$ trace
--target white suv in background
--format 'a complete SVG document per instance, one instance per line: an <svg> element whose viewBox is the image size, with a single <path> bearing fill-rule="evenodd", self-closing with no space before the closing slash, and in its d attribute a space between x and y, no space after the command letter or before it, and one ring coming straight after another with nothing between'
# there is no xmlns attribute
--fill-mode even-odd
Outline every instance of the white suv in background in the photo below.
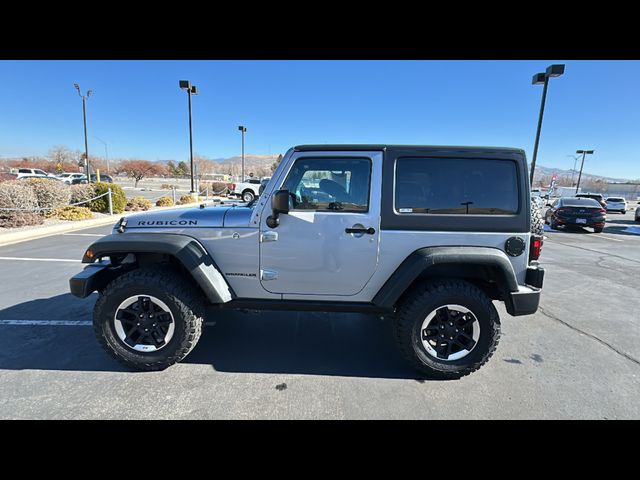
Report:
<svg viewBox="0 0 640 480"><path fill-rule="evenodd" d="M40 169L30 168L14 168L16 169L11 169L11 173L17 175L17 178L20 178L24 176L35 177L33 176L42 177L57 177L54 175L46 172Z"/></svg>
<svg viewBox="0 0 640 480"><path fill-rule="evenodd" d="M78 179L86 179L86 175L81 173L62 173L56 178L58 178L64 182L64 183L69 185L73 184L73 180Z"/></svg>
<svg viewBox="0 0 640 480"><path fill-rule="evenodd" d="M607 208L606 206L606 211L618 211L623 214L625 214L627 210L627 203L625 198L621 197L610 197L606 199Z"/></svg>

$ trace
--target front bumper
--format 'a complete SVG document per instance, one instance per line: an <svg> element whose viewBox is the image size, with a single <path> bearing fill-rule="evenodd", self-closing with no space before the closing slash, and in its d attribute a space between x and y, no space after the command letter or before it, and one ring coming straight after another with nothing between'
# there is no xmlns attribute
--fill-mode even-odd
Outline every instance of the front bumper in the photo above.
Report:
<svg viewBox="0 0 640 480"><path fill-rule="evenodd" d="M89 264L85 269L74 276L69 281L70 289L70 293L75 296L81 298L85 298L95 291L100 289L115 277L113 268L111 269L109 264L103 263Z"/></svg>
<svg viewBox="0 0 640 480"><path fill-rule="evenodd" d="M513 316L529 315L535 313L538 309L545 270L539 267L528 267L525 279L526 286L519 286L518 292L510 292L505 300L505 306L509 314Z"/></svg>

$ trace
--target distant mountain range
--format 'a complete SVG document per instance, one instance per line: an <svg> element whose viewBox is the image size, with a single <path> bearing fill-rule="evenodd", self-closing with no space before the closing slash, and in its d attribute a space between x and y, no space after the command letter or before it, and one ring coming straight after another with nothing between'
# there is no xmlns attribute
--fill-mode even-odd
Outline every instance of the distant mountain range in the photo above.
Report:
<svg viewBox="0 0 640 480"><path fill-rule="evenodd" d="M250 167L256 168L261 167L270 167L274 163L278 156L278 154L266 155L245 154L245 168ZM219 163L222 167L230 164L236 165L240 164L242 159L240 155L234 157L213 159L214 162Z"/></svg>
<svg viewBox="0 0 640 480"><path fill-rule="evenodd" d="M556 173L558 177L572 177L572 169L567 170L553 167L547 167L540 165L536 165L535 174L535 179L546 176L550 176ZM619 182L624 183L633 181L633 179L609 177L591 174L584 171L582 171L582 180L597 180L599 179L608 182ZM580 170L576 170L574 174L574 178L577 179Z"/></svg>

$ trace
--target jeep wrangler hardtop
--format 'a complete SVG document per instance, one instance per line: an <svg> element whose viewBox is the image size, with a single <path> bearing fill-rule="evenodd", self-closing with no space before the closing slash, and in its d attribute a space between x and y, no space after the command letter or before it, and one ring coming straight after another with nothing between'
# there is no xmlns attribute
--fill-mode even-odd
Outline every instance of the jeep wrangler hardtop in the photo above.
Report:
<svg viewBox="0 0 640 480"><path fill-rule="evenodd" d="M369 313L391 317L400 352L417 369L431 378L458 378L479 369L495 351L500 333L500 320L493 301L502 301L512 317L536 312L545 273L537 262L542 244L542 220L536 206L531 203L525 152L521 149L484 147L371 145L305 145L292 148L286 153L260 197L244 205L159 210L123 217L106 236L91 244L81 261L89 265L69 281L72 294L83 298L98 291L93 318L95 336L111 355L128 366L144 370L161 370L181 360L192 350L200 336L205 315L224 315L225 309L342 311Z"/></svg>

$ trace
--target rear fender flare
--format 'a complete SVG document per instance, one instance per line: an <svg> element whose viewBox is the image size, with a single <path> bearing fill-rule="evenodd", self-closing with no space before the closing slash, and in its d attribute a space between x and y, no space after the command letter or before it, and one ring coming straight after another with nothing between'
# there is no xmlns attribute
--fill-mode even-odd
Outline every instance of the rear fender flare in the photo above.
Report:
<svg viewBox="0 0 640 480"><path fill-rule="evenodd" d="M499 290L506 295L507 293L518 291L518 284L513 267L506 254L497 248L485 247L467 247L437 246L421 248L415 251L406 258L376 294L372 302L379 307L392 308L418 277L430 271L435 271L434 267L449 265L459 267L486 267L490 269Z"/></svg>

